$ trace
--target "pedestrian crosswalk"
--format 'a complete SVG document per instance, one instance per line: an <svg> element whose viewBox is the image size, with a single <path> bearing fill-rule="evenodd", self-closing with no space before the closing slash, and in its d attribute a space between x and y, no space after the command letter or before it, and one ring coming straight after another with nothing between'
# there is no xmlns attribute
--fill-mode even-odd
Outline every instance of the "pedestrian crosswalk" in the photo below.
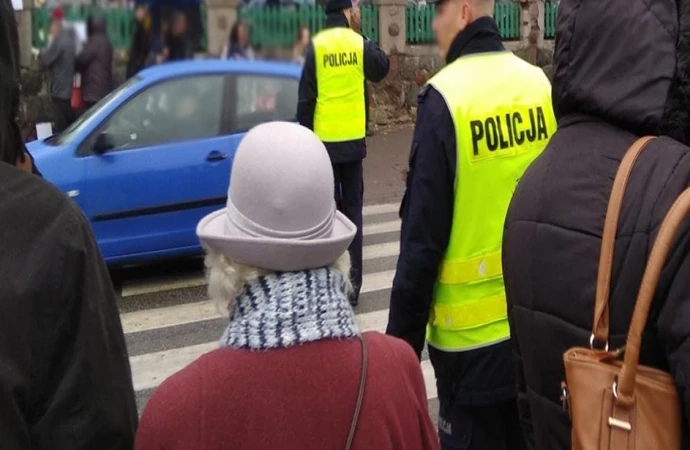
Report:
<svg viewBox="0 0 690 450"><path fill-rule="evenodd" d="M181 271L167 269L152 276L147 275L126 277L122 282L120 305L122 326L126 336L138 405L141 410L150 396L165 379L202 355L218 347L218 341L227 323L227 313L221 314L215 304L207 299L201 260L186 265ZM393 280L399 248L400 221L397 216L398 204L383 204L364 207L364 247L363 251L364 267L363 283L360 296L360 305L355 311L360 328L364 331L384 331L387 323L390 288ZM435 402L436 392L433 370L425 353L422 363L422 368L432 417L437 407Z"/></svg>

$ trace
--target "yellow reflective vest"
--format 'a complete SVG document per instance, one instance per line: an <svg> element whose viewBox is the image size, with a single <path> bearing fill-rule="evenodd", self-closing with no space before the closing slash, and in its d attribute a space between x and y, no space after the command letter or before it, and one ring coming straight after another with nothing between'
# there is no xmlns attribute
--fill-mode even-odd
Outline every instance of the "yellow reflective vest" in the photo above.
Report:
<svg viewBox="0 0 690 450"><path fill-rule="evenodd" d="M315 59L317 90L318 91L314 119L314 132L324 142L342 142L363 139L366 134L366 118L364 86L364 38L353 30L343 27L324 29L313 38Z"/></svg>
<svg viewBox="0 0 690 450"><path fill-rule="evenodd" d="M550 82L540 68L531 65L509 52L493 52L462 57L445 67L428 82L443 96L454 121L457 145L457 161L454 211L450 241L444 256L435 288L427 335L429 344L444 351L464 351L492 345L510 338L501 257L503 227L509 203L517 183L528 166L543 150L557 128L552 106Z"/></svg>

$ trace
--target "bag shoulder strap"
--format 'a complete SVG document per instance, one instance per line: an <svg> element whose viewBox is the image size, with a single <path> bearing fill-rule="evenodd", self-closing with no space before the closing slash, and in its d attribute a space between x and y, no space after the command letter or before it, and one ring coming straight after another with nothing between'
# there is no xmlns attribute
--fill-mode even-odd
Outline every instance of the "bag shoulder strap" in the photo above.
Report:
<svg viewBox="0 0 690 450"><path fill-rule="evenodd" d="M368 350L365 338L362 334L360 338L362 359L361 368L361 373L360 382L357 401L351 424L351 425L345 450L350 450L353 442L362 406L365 388L368 369Z"/></svg>
<svg viewBox="0 0 690 450"><path fill-rule="evenodd" d="M609 326L609 312L608 307L610 291L610 282L613 262L614 248L619 216L626 187L633 167L640 154L655 137L647 136L638 139L628 150L621 161L615 177L609 201L604 225L598 271L592 334L590 338L590 347L594 349L595 341L604 344L604 350L608 350Z"/></svg>
<svg viewBox="0 0 690 450"><path fill-rule="evenodd" d="M635 380L639 363L640 347L642 336L661 273L676 237L678 231L690 213L690 188L688 188L676 199L663 221L651 251L643 277L633 313L626 343L624 360L619 378L612 388L618 405L625 406L631 406L634 402L634 397Z"/></svg>

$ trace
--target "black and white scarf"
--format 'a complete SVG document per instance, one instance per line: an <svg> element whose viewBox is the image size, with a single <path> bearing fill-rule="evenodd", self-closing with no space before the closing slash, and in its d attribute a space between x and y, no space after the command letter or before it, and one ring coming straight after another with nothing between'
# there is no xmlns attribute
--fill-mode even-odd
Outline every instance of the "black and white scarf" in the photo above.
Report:
<svg viewBox="0 0 690 450"><path fill-rule="evenodd" d="M230 322L221 339L220 347L260 350L289 347L325 339L346 339L358 336L359 332L354 313L349 304L344 277L341 272L328 268L321 268L305 271L269 274L249 282L238 297L230 314Z"/></svg>

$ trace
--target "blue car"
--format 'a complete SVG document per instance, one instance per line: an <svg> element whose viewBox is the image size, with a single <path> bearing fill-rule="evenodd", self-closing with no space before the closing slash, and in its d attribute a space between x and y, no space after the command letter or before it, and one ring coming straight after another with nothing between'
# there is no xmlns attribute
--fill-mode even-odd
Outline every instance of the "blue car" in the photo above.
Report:
<svg viewBox="0 0 690 450"><path fill-rule="evenodd" d="M197 60L162 65L145 70L126 82L88 111L62 133L27 145L44 177L60 188L80 206L90 221L102 253L109 266L200 253L201 249L195 233L196 224L204 215L225 206L230 170L237 146L247 130L258 124L273 120L295 121L300 67L289 63L212 60Z"/></svg>

